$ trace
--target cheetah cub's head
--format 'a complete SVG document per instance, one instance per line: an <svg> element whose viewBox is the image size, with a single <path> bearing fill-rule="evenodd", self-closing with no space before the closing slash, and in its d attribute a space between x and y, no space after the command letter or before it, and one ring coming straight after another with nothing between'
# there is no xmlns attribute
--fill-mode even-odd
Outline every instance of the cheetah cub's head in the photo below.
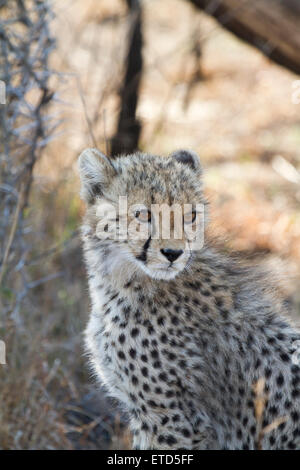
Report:
<svg viewBox="0 0 300 470"><path fill-rule="evenodd" d="M88 239L94 253L92 259L96 259L95 253L101 253L101 263L106 262L106 269L118 265L119 269L137 273L141 270L153 279L171 280L189 265L195 247L199 249L203 230L203 214L205 201L203 196L201 184L201 169L198 157L194 152L182 150L174 153L167 158L141 153L125 156L121 156L111 160L95 149L87 149L79 156L79 168L82 186L81 195L87 204L87 212L84 236Z"/></svg>

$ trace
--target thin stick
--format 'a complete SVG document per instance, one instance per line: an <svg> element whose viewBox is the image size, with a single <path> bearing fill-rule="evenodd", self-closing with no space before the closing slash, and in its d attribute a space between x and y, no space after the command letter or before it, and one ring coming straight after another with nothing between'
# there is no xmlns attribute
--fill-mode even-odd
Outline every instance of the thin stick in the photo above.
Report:
<svg viewBox="0 0 300 470"><path fill-rule="evenodd" d="M93 145L96 149L97 148L97 144L95 136L93 132L92 123L90 119L88 114L87 109L86 103L82 87L80 79L77 75L76 78L78 86L79 93L83 107L86 121L87 123L89 133L93 143Z"/></svg>
<svg viewBox="0 0 300 470"><path fill-rule="evenodd" d="M0 287L2 282L10 250L12 244L14 239L15 233L17 228L18 220L23 199L24 185L22 184L19 192L17 206L14 215L13 221L9 235L9 236L3 259L2 266L0 274Z"/></svg>
<svg viewBox="0 0 300 470"><path fill-rule="evenodd" d="M104 109L103 112L103 132L105 144L105 147L106 155L109 156L110 151L109 147L109 143L107 138L106 129L106 109Z"/></svg>

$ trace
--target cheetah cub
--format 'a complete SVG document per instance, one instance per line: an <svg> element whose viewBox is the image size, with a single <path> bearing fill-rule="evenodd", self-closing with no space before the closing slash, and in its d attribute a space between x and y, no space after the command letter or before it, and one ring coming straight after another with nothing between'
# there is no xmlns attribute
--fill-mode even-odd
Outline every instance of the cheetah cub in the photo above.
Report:
<svg viewBox="0 0 300 470"><path fill-rule="evenodd" d="M94 370L111 395L123 403L129 413L134 449L300 449L300 370L299 363L300 333L279 316L285 307L274 296L263 273L217 253L205 238L201 249L192 249L186 234L186 225L203 225L205 219L195 222L195 208L182 219L183 230L180 237L172 237L175 220L170 214L171 237L166 238L153 230L155 218L152 208L154 204L206 206L201 183L201 169L197 155L188 151L179 151L166 158L140 153L116 158L112 161L95 149L87 149L79 157L82 196L87 205L82 234L92 307L90 318L85 334L86 346ZM129 232L115 237L125 217L129 228L135 221L139 227L149 227L147 238L130 236ZM257 396L254 385L263 384L265 401L262 418L257 415ZM140 209L120 213L120 197L127 201L127 207ZM114 208L108 215L102 208L108 205Z"/></svg>

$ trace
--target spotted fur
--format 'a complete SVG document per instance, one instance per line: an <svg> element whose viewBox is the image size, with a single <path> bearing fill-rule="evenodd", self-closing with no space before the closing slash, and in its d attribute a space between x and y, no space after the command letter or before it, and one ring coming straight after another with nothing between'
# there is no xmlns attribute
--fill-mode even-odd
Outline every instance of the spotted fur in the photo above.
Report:
<svg viewBox="0 0 300 470"><path fill-rule="evenodd" d="M130 156L122 156L111 162L96 150L87 150L81 155L79 165L82 184L82 195L88 205L82 233L92 306L90 318L85 334L87 348L93 368L110 395L121 401L129 412L134 448L146 449L256 449L261 444L263 449L300 449L300 369L293 359L300 333L280 316L284 307L275 297L264 274L252 268L243 267L233 259L225 257L214 250L207 241L201 251L188 251L184 237L179 240L153 240L139 241L100 239L95 235L97 207L105 201L116 203L118 195L128 196L130 204L143 202L148 208L152 203L205 203L201 185L201 169L196 155L186 151L176 153L168 158L138 153ZM260 430L255 413L255 397L253 386L260 378L264 378L267 401L264 408L262 427L278 422L269 432L259 437ZM184 251L171 266L160 250L168 248Z"/></svg>

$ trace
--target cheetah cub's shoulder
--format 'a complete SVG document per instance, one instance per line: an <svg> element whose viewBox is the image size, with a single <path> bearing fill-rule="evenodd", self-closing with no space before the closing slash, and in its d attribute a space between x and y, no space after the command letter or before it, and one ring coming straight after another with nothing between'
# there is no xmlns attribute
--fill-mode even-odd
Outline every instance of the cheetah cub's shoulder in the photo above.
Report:
<svg viewBox="0 0 300 470"><path fill-rule="evenodd" d="M263 275L215 252L205 239L194 248L194 238L203 232L206 205L201 186L201 169L197 155L188 151L179 151L167 158L139 153L111 160L96 150L88 148L80 156L81 195L88 204L82 233L92 307L85 338L92 365L110 395L120 400L130 413L134 448L149 449L291 449L300 448L300 382L299 355L300 333L279 316L282 308L273 298ZM261 424L256 421L253 384L263 383L266 400ZM167 238L162 228L165 221L169 221L169 230Z"/></svg>

